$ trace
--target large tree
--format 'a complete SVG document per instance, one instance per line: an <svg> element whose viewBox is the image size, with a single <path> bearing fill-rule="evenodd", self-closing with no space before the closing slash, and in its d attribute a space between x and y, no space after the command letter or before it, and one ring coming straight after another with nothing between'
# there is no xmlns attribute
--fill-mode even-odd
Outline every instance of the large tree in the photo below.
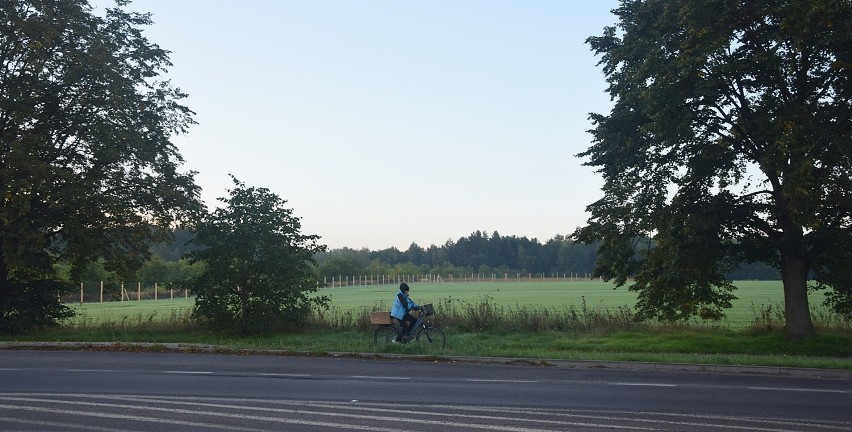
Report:
<svg viewBox="0 0 852 432"><path fill-rule="evenodd" d="M170 139L193 123L191 111L179 103L186 95L158 77L170 66L168 52L145 39L141 29L151 23L149 15L125 12L123 0L103 14L95 14L85 0L9 0L0 2L0 210L0 331L19 331L35 326L52 324L70 312L56 300L60 287L50 263L60 259L74 264L77 275L87 262L103 257L110 269L128 275L147 258L151 242L164 239L169 226L200 206L192 172L180 172L181 157Z"/></svg>
<svg viewBox="0 0 852 432"><path fill-rule="evenodd" d="M623 0L614 12L619 24L605 28L603 35L586 40L600 59L614 106L608 115L591 114L593 145L581 155L604 176L603 198L588 207L589 223L574 234L583 241L601 240L596 273L623 285L635 276L631 289L639 291L638 316L673 320L698 315L717 319L730 304L734 287L722 275L740 262L767 262L780 271L784 286L786 333L795 338L814 334L808 301L808 277L831 290L829 297L839 311L849 313L852 259L852 51L852 3L848 0L641 0Z"/></svg>
<svg viewBox="0 0 852 432"><path fill-rule="evenodd" d="M207 215L198 227L195 241L200 248L187 254L192 262L202 262L206 264L202 273L186 282L186 287L196 293L194 316L218 328L233 328L245 334L277 329L287 325L301 325L313 307L327 305L326 297L310 295L318 286L313 271L315 254L326 251L327 247L318 243L319 236L302 234L300 219L293 214L293 210L285 207L286 201L266 188L248 187L233 177L235 187L229 191L230 197L219 198L226 206L218 209Z"/></svg>

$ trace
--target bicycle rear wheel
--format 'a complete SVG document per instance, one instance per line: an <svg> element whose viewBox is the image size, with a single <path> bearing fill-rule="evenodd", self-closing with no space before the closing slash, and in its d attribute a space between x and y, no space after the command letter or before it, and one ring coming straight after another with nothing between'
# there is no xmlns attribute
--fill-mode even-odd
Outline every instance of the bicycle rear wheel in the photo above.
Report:
<svg viewBox="0 0 852 432"><path fill-rule="evenodd" d="M438 328L430 325L422 328L418 331L415 338L417 345L422 347L429 352L437 352L442 350L445 345L445 337L443 332Z"/></svg>
<svg viewBox="0 0 852 432"><path fill-rule="evenodd" d="M380 325L374 333L374 343L377 348L380 348L386 345L395 343L400 330L394 326L390 325Z"/></svg>

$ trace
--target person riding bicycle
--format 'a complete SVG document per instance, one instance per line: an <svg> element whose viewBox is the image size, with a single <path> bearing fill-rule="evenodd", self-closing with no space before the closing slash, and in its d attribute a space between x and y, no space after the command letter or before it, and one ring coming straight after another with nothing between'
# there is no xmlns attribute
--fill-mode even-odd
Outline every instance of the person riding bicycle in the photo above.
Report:
<svg viewBox="0 0 852 432"><path fill-rule="evenodd" d="M409 298L409 286L405 283L400 283L400 290L395 297L390 315L393 318L400 321L403 330L401 335L407 335L410 327L416 320L410 313L411 310L420 310L420 306Z"/></svg>

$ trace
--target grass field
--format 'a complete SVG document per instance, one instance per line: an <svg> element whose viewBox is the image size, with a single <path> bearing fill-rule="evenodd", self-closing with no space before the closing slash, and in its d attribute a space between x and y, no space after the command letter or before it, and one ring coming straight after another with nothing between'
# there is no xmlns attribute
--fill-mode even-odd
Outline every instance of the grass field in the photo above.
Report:
<svg viewBox="0 0 852 432"><path fill-rule="evenodd" d="M624 289L613 290L611 284L598 281L549 282L411 283L411 296L421 304L432 303L439 307L435 316L447 333L446 355L556 359L730 364L852 369L852 330L848 321L838 321L821 306L823 296L819 293L812 293L812 311L818 326L823 324L817 337L799 341L788 340L780 330L783 322L783 298L781 283L777 281L749 281L737 283L739 298L722 323L693 322L687 325L635 324L623 310L635 304L635 294ZM175 343L199 343L230 349L253 349L316 353L335 352L373 352L372 327L365 318L369 310L387 310L397 290L397 285L323 288L317 294L331 297L331 309L313 318L317 324L309 329L246 336L230 331L213 331L196 325L188 318L195 299L154 300L77 304L70 304L79 314L64 326L18 336L16 340L39 341L63 341ZM389 352L418 354L415 346L394 346ZM549 322L543 327L536 327L537 322Z"/></svg>
<svg viewBox="0 0 852 432"><path fill-rule="evenodd" d="M624 288L614 289L611 283L596 281L563 281L559 282L500 282L440 283L436 284L420 283L411 283L411 297L421 304L429 303L438 304L445 302L477 304L487 298L495 304L507 307L526 306L536 308L550 308L561 309L567 306L581 307L583 303L590 309L613 309L623 306L632 307L636 300L636 294ZM79 315L73 321L93 323L171 319L192 309L194 298L181 298L171 300L151 300L77 304L71 305ZM752 324L761 312L780 313L783 309L783 293L780 281L741 281L736 284L738 289L735 293L738 298L721 324L733 329L740 329ZM333 307L342 311L366 309L388 309L397 290L397 285L339 287L320 289L317 294L329 296ZM822 293L811 293L811 307L819 312L823 299Z"/></svg>
<svg viewBox="0 0 852 432"><path fill-rule="evenodd" d="M105 302L101 303L67 304L78 314L70 320L68 324L97 324L129 322L161 321L173 319L189 313L194 305L194 297L185 298L181 297L173 299Z"/></svg>

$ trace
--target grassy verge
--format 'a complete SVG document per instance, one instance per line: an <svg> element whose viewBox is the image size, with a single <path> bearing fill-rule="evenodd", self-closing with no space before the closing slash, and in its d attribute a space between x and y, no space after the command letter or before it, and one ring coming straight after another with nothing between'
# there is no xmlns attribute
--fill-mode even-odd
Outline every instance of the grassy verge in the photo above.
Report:
<svg viewBox="0 0 852 432"><path fill-rule="evenodd" d="M535 359L622 361L827 368L852 370L852 330L848 322L824 313L815 313L820 336L802 341L790 341L781 333L782 325L776 306L762 306L755 310L750 326L735 328L717 323L696 322L676 325L661 323L635 323L628 307L591 307L581 300L578 306L504 305L487 296L477 301L453 299L441 300L435 305L439 313L434 322L447 333L447 345L442 355L454 356L509 357ZM227 349L251 349L314 353L342 352L349 353L375 353L368 316L371 310L385 310L380 302L372 307L342 308L336 306L313 317L308 327L281 333L244 337L228 332L210 332L198 326L190 319L188 303L158 304L154 309L142 311L119 305L111 305L110 314L121 308L126 314L98 315L93 308L64 326L13 338L18 341L38 341L192 343L220 346ZM414 345L389 348L392 353L421 354Z"/></svg>
<svg viewBox="0 0 852 432"><path fill-rule="evenodd" d="M717 329L702 329L667 331L653 330L620 331L610 334L574 334L552 331L509 334L448 332L447 346L442 355L453 356L505 357L535 359L662 362L669 363L741 365L842 369L852 370L852 336L841 334L824 334L801 342L789 341L778 331L755 334ZM18 341L45 341L183 343L213 345L229 349L251 349L320 354L332 352L355 353L376 353L371 333L352 329L345 331L322 329L249 337L241 337L227 333L213 333L195 329L148 329L143 332L131 325L107 326L71 332L68 328L59 328L14 339ZM409 345L380 351L405 354L424 354Z"/></svg>

